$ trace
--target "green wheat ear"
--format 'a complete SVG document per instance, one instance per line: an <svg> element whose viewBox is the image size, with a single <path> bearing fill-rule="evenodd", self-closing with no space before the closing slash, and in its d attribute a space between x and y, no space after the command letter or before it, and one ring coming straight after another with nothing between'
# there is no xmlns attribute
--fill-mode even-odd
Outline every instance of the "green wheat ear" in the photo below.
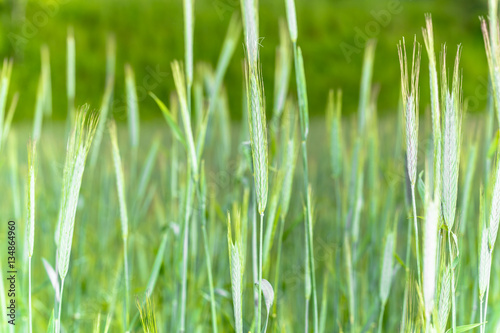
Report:
<svg viewBox="0 0 500 333"><path fill-rule="evenodd" d="M62 299L64 287L64 281L68 272L72 245L75 221L77 207L87 156L93 140L99 118L88 111L88 107L84 106L76 113L75 120L68 142L63 176L62 193L58 225L56 229L57 261L57 265L59 276L61 280L61 287L59 307L56 323L56 333L60 332L61 326L61 321Z"/></svg>
<svg viewBox="0 0 500 333"><path fill-rule="evenodd" d="M247 99L249 107L248 117L253 161L255 184L257 195L259 213L263 214L266 208L268 192L268 156L267 133L266 119L264 99L264 90L259 65L256 63L253 64L247 61L247 64L245 73L247 82Z"/></svg>
<svg viewBox="0 0 500 333"><path fill-rule="evenodd" d="M61 279L65 279L68 269L72 242L76 211L81 184L85 167L86 158L92 142L95 133L98 117L90 113L86 105L77 112L74 125L67 146L66 159L64 169L63 183L59 225L57 230L58 236L58 269Z"/></svg>
<svg viewBox="0 0 500 333"><path fill-rule="evenodd" d="M148 333L154 333L158 332L156 320L156 315L154 303L150 294L145 295L145 301L141 303L137 297L136 300L136 305L138 309L140 315L143 331L143 332Z"/></svg>
<svg viewBox="0 0 500 333"><path fill-rule="evenodd" d="M186 79L182 68L182 64L175 60L171 65L173 73L175 85L179 101L181 112L182 120L184 127L184 133L187 143L187 147L193 175L196 180L199 175L199 170L198 162L191 123L190 113L188 103L188 99L186 91Z"/></svg>

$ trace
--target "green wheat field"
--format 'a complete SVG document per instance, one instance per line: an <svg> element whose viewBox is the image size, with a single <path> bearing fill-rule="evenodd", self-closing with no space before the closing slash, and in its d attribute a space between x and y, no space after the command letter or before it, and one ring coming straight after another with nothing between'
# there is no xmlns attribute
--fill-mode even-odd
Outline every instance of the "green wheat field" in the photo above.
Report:
<svg viewBox="0 0 500 333"><path fill-rule="evenodd" d="M305 38L299 28L302 13L293 0L283 1L283 12L276 13L276 33L279 37L273 62L260 56L262 48L258 0L228 1L235 9L220 38L217 62L197 62L194 31L198 1L180 0L183 22L169 33L182 36L182 55L138 85L133 65L123 63L114 34L106 34L106 59L101 65L106 81L98 103L78 103L86 97L78 96L79 86L91 85L75 64L86 55L75 48L78 36L72 26L65 27L64 68L52 61L49 46L41 46L39 68L31 71L29 81L36 83L36 97L24 94L16 76L17 60L5 53L0 76L0 245L0 332L315 332L500 332L500 256L495 249L500 220L500 42L498 0L489 0L482 17L471 25L484 40L479 49L487 80L485 111L469 112L470 99L463 89L469 79L462 69L463 45L443 44L431 12L418 18L421 27L392 47L398 61L384 63L394 74L392 90L397 110L386 114L378 108L379 93L384 94L373 78L378 41L372 37L358 50L343 49L362 54L358 90L342 90L343 81L331 86L308 85L308 54L300 48ZM16 121L16 108L31 97L34 111L28 121ZM241 82L226 82L229 66L240 61ZM141 106L147 99L158 116L141 121ZM356 112L345 112L343 100L358 96ZM124 88L125 98L117 101L117 84ZM63 75L65 86L53 85L53 78ZM275 73L272 80L263 80L263 73ZM125 73L118 84L117 67ZM324 107L310 112L309 105ZM160 86L172 87L166 95ZM239 95L230 94L236 84Z"/></svg>

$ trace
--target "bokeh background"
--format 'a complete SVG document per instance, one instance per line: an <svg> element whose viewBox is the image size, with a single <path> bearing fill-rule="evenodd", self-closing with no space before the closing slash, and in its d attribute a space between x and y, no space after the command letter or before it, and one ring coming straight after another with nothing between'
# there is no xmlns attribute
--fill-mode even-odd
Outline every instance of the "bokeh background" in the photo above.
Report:
<svg viewBox="0 0 500 333"><path fill-rule="evenodd" d="M109 34L115 34L117 45L117 69L114 118L125 119L124 64L129 62L135 70L142 120L159 117L160 113L151 98L145 95L150 86L144 81L152 71L159 75L152 90L163 100L168 100L169 92L173 90L173 80L170 73L170 61L183 58L183 29L182 0L0 0L0 56L15 58L11 92L19 91L21 97L14 121L30 120L34 113L37 82L40 70L40 47L46 43L50 49L53 92L65 92L66 33L69 26L74 27L76 42L76 105L87 103L97 109L104 91L106 39ZM424 13L431 13L434 19L436 45L446 43L448 47L448 62L452 61L458 43L463 45L462 65L464 78L464 96L468 102L468 112L481 112L486 105L487 67L483 41L478 17L487 15L487 0L370 0L297 0L299 39L304 55L311 116L324 114L328 88L342 88L344 92L344 113L354 113L357 107L364 43L368 37L378 39L373 82L380 85L379 112L383 114L394 113L398 104L400 77L396 45L403 35L411 41L415 35L422 44L421 28L424 24ZM240 12L238 0L196 0L194 52L195 62L202 61L215 65L231 15ZM260 0L261 58L268 105L272 105L272 94L275 54L279 39L279 19L285 19L284 1L272 0ZM241 119L242 71L243 43L230 63L225 81L229 97L232 121ZM65 94L53 93L54 119L64 120L67 111ZM424 55L421 74L422 110L429 104L427 59Z"/></svg>

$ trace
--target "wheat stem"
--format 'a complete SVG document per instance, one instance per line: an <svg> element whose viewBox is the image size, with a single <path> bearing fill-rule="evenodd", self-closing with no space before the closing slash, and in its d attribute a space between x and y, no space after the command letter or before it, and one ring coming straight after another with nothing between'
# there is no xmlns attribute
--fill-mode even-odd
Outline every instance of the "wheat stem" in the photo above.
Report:
<svg viewBox="0 0 500 333"><path fill-rule="evenodd" d="M284 229L285 219L282 215L280 218L280 222L278 238L278 243L276 264L275 283L274 282L275 290L275 294L276 302L274 302L273 309L273 316L276 317L277 315L277 309L279 286L280 269L281 261L282 249L283 239Z"/></svg>
<svg viewBox="0 0 500 333"><path fill-rule="evenodd" d="M56 333L59 333L61 330L61 316L62 302L63 298L64 284L65 278L61 278L60 284L61 282L60 293L60 298L58 304L58 316L56 322Z"/></svg>
<svg viewBox="0 0 500 333"><path fill-rule="evenodd" d="M66 52L67 50L66 69L66 79L67 101L68 112L67 123L68 129L69 129L74 120L75 106L75 44L75 40L74 36L73 27L69 27L67 33L67 45Z"/></svg>
<svg viewBox="0 0 500 333"><path fill-rule="evenodd" d="M250 210L251 214L252 214L251 218L252 222L252 261L253 283L254 287L258 282L259 273L258 264L258 252L257 237L258 231L257 231L256 202L257 204L256 197L256 193L255 189L252 193L252 197L251 201L253 206ZM252 326L256 324L257 317L260 310L258 306L258 302L257 300L258 296L257 291L253 291L254 316L254 320Z"/></svg>
<svg viewBox="0 0 500 333"><path fill-rule="evenodd" d="M417 219L416 199L415 198L415 186L413 183L411 188L412 194L412 198L413 216L415 233L416 253L417 266L418 274L418 279L419 283L422 283L421 268L420 254L419 243L419 235Z"/></svg>
<svg viewBox="0 0 500 333"><path fill-rule="evenodd" d="M128 238L124 236L123 240L124 262L125 287L125 324L127 328L129 327L130 317L129 318L130 306L130 284L129 271L128 250Z"/></svg>
<svg viewBox="0 0 500 333"><path fill-rule="evenodd" d="M307 211L306 222L306 245L308 248L308 252L312 293L314 317L313 318L314 328L314 332L318 332L319 328L319 319L318 306L316 285L315 274L315 265L313 243L312 209L310 190L310 187L308 179L308 171L307 158L306 141L302 141L303 162L304 178L304 184L307 195L306 196L306 207Z"/></svg>
<svg viewBox="0 0 500 333"><path fill-rule="evenodd" d="M482 322L484 323L483 328L484 326L484 331L485 331L487 319L488 300L490 286L489 285L489 281L488 282L488 286L486 290L486 293L484 305L484 310ZM487 278L489 279L489 277Z"/></svg>
<svg viewBox="0 0 500 333"><path fill-rule="evenodd" d="M483 302L481 299L480 306L480 322L481 324L480 329L480 333L483 333L485 329L485 324L483 316Z"/></svg>
<svg viewBox="0 0 500 333"><path fill-rule="evenodd" d="M380 333L382 332L383 318L385 310L386 302L382 302L381 307L381 308L379 316L378 328L378 332Z"/></svg>
<svg viewBox="0 0 500 333"><path fill-rule="evenodd" d="M200 189L202 182L198 182L197 192L200 203L200 212L202 235L203 238L206 266L209 283L209 290L211 307L212 323L212 329L214 333L217 333L217 319L214 291L212 271L211 264L211 259L210 250L208 244L208 238L206 228L206 219L205 214L206 204L205 198L201 189ZM204 171L202 168L202 175Z"/></svg>
<svg viewBox="0 0 500 333"><path fill-rule="evenodd" d="M455 293L455 283L453 261L453 255L451 241L451 230L448 230L448 240L449 256L451 272L451 289L452 311L452 328L453 332L456 332L456 314Z"/></svg>
<svg viewBox="0 0 500 333"><path fill-rule="evenodd" d="M35 198L36 165L36 140L28 144L28 164L29 162L28 171L28 196L27 200L28 204L27 215L27 222L28 226L27 230L28 256L28 285L29 290L28 297L29 297L28 306L29 332L32 333L32 296L31 289L32 259L34 247L35 235L35 206L36 208Z"/></svg>
<svg viewBox="0 0 500 333"><path fill-rule="evenodd" d="M256 331L260 333L261 325L261 314L262 294L261 282L262 280L262 272L263 268L262 264L263 240L263 230L264 226L263 225L264 215L262 212L260 215L259 238L259 256L258 273L259 277L258 284L258 303L257 322Z"/></svg>
<svg viewBox="0 0 500 333"><path fill-rule="evenodd" d="M29 315L28 313L29 323L29 333L31 333L33 332L32 323L32 299L31 295L32 291L31 284L32 278L31 280L32 269L31 256L28 261L28 284L29 300L28 309Z"/></svg>
<svg viewBox="0 0 500 333"><path fill-rule="evenodd" d="M191 214L192 203L194 176L189 169L187 175L188 179L187 183L188 182L186 194L186 204L185 209L183 239L182 262L181 303L180 320L180 324L179 333L185 333L186 317L187 287L187 272L189 248L189 227Z"/></svg>

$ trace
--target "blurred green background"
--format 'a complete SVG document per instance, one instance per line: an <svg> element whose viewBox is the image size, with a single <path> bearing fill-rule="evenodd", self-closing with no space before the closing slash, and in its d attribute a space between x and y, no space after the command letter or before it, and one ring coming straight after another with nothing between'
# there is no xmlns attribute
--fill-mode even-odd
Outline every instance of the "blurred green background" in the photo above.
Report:
<svg viewBox="0 0 500 333"><path fill-rule="evenodd" d="M40 46L45 43L50 47L53 92L54 118L63 120L66 116L65 55L67 26L73 26L75 31L77 60L76 67L76 104L90 103L93 108L98 108L104 91L106 39L109 33L115 33L117 44L117 76L114 106L114 118L125 119L125 103L123 77L124 63L130 63L135 70L142 120L157 117L160 113L146 92L152 89L161 99L168 100L169 92L173 90L173 82L170 72L170 61L183 58L183 21L181 0L0 0L0 57L13 57L15 61L10 92L20 91L21 96L15 120L26 120L32 117L35 105L36 88L40 71ZM468 100L469 112L481 111L486 104L487 67L483 41L478 17L487 15L487 0L420 0L409 1L297 0L299 40L304 56L311 115L323 115L328 89L341 87L344 92L344 113L354 113L357 108L364 38L371 37L378 39L373 82L380 85L379 110L382 114L394 113L398 103L400 79L396 45L403 35L411 42L414 34L422 44L421 28L424 24L424 13L432 13L435 31L436 47L445 42L448 46L448 62L452 62L458 43L463 45L462 65L464 78L464 97ZM195 39L194 44L195 62L204 61L215 66L231 14L239 11L239 0L195 0ZM267 105L272 105L272 94L275 52L279 40L278 21L285 16L284 1L260 0L260 34L263 38L261 54ZM235 53L227 73L225 81L229 96L232 120L241 119L242 66L243 50L242 45ZM427 58L423 51L421 97L422 110L429 104Z"/></svg>

